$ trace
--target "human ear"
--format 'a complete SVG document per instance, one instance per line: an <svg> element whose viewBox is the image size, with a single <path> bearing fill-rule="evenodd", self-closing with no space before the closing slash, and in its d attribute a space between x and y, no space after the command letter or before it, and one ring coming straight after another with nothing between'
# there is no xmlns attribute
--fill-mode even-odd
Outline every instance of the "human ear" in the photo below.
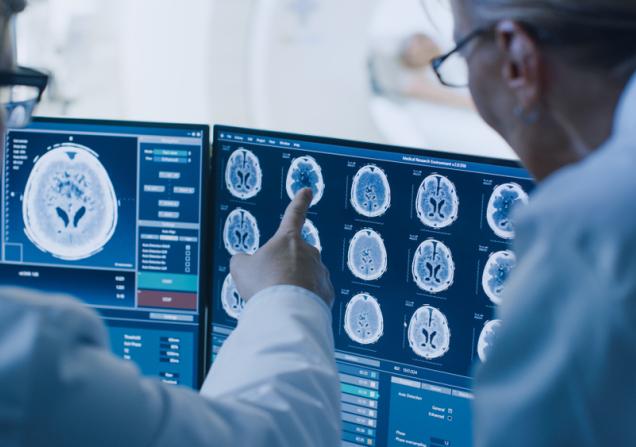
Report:
<svg viewBox="0 0 636 447"><path fill-rule="evenodd" d="M538 104L542 88L542 74L543 64L539 47L531 35L517 22L510 20L504 20L497 24L495 30L497 46L502 55L502 74L503 80L517 98L518 105L524 112L534 109Z"/></svg>

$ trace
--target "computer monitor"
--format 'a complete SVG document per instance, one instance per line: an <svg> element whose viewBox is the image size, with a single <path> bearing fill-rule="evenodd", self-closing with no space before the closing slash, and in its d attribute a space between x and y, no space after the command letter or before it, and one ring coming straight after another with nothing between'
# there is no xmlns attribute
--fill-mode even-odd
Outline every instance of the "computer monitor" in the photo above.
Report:
<svg viewBox="0 0 636 447"><path fill-rule="evenodd" d="M201 252L204 223L202 206L209 168L209 128L205 126L38 118L26 129L10 129L6 135L2 164L0 223L1 229L0 284L69 295L81 300L100 314L108 329L113 353L136 362L145 375L157 377L166 382L196 388L200 383L205 365L201 298L208 282L202 274Z"/></svg>
<svg viewBox="0 0 636 447"><path fill-rule="evenodd" d="M243 306L229 274L230 255L237 251L252 252L274 234L291 196L302 187L312 186L315 204L310 208L302 236L321 251L324 264L329 268L337 296L333 309L333 327L342 394L343 446L470 446L471 438L472 367L486 360L499 326L494 313L501 302L505 279L514 267L516 258L509 248L515 232L509 214L516 205L526 201L533 184L531 176L515 162L444 153L218 126L214 132L212 225L216 235L213 245L212 280L211 360L235 326Z"/></svg>

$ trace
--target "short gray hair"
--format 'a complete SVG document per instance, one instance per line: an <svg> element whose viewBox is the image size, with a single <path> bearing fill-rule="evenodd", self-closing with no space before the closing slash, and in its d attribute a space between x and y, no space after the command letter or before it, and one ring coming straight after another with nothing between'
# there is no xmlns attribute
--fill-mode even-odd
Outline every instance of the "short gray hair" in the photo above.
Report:
<svg viewBox="0 0 636 447"><path fill-rule="evenodd" d="M517 21L528 26L530 32L534 31L538 40L556 44L565 48L564 54L569 54L573 61L597 68L613 69L627 64L635 68L633 64L636 59L636 1L632 0L462 0L465 5L479 22L492 23L507 19Z"/></svg>

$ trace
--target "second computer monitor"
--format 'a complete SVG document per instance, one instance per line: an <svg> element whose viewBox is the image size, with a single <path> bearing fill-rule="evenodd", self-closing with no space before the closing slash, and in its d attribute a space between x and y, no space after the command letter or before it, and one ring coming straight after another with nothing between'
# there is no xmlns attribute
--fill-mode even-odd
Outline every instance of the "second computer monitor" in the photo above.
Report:
<svg viewBox="0 0 636 447"><path fill-rule="evenodd" d="M505 281L516 264L511 245L515 232L510 213L527 200L534 183L528 173L514 162L217 126L213 162L213 213L212 318L212 358L235 326L244 305L229 273L229 260L234 253L253 253L275 233L286 206L298 190L311 186L315 195L301 236L321 252L323 261L329 269L336 291L333 324L342 395L343 446L394 446L412 445L465 446L471 445L471 373L475 364L486 361L500 324L494 315L502 300Z"/></svg>

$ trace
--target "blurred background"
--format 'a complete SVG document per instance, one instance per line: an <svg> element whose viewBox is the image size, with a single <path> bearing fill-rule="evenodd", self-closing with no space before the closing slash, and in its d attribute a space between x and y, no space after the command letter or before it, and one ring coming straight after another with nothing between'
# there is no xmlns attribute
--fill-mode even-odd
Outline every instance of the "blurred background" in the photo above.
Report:
<svg viewBox="0 0 636 447"><path fill-rule="evenodd" d="M515 158L508 146L478 118L467 91L441 88L428 64L431 58L453 47L451 14L444 1L430 0L424 9L421 0L31 0L27 12L20 15L17 26L19 63L52 71L54 79L38 114L53 116L226 124L329 136L505 158Z"/></svg>

